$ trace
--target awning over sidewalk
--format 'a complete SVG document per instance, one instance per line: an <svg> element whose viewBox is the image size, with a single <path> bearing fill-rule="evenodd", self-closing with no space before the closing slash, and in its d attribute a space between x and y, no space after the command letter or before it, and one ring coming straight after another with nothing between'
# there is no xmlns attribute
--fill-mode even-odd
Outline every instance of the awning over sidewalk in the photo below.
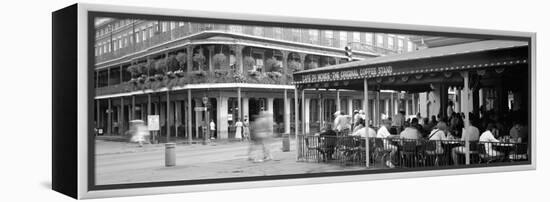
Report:
<svg viewBox="0 0 550 202"><path fill-rule="evenodd" d="M526 67L528 60L528 43L523 41L488 40L463 44L441 47L425 49L407 53L384 56L365 60L301 71L294 73L294 84L301 88L331 88L359 90L363 90L363 79L368 78L369 88L378 88L416 92L427 91L430 83L439 82L462 84L462 78L455 72L478 70L495 69L498 73L501 68Z"/></svg>

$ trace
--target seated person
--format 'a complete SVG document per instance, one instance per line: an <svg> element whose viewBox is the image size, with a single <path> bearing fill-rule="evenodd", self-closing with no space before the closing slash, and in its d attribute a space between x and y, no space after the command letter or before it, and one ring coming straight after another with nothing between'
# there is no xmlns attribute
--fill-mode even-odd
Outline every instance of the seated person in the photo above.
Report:
<svg viewBox="0 0 550 202"><path fill-rule="evenodd" d="M354 129L354 131L352 134L352 136L359 136L363 138L368 137L372 138L376 137L376 132L374 129L365 126L365 120L361 118L358 122L358 126L356 126L357 130Z"/></svg>
<svg viewBox="0 0 550 202"><path fill-rule="evenodd" d="M515 121L513 126L510 130L509 132L510 138L514 141L519 143L524 142L526 142L527 138L527 130L525 126L518 121Z"/></svg>
<svg viewBox="0 0 550 202"><path fill-rule="evenodd" d="M500 152L493 149L492 147L492 143L496 143L500 142L499 140L494 137L493 133L497 130L495 125L493 122L489 122L487 125L485 133L484 131L479 138L479 141L485 144L485 151L488 156L501 156L504 154Z"/></svg>
<svg viewBox="0 0 550 202"><path fill-rule="evenodd" d="M385 165L391 168L395 167L393 163L392 164L392 160L395 156L398 150L397 146L390 144L388 140L390 138L395 138L400 136L398 135L393 135L388 131L388 127L389 129L392 121L384 120L378 131L376 135L377 138L383 138L383 151L387 151L390 155L390 159L386 160Z"/></svg>
<svg viewBox="0 0 550 202"><path fill-rule="evenodd" d="M417 128L413 126L409 125L402 131L401 131L400 135L401 139L412 139L417 140L421 139L421 135Z"/></svg>
<svg viewBox="0 0 550 202"><path fill-rule="evenodd" d="M429 140L433 141L437 141L436 146L435 154L443 154L444 152L442 145L441 140L447 140L447 126L445 122L441 121L439 121L439 122L433 130L431 131L429 136L428 137Z"/></svg>
<svg viewBox="0 0 550 202"><path fill-rule="evenodd" d="M323 155L323 159L328 159L328 160L332 159L332 156L335 150L336 144L336 132L329 127L331 126L328 126L323 128L321 133L319 135L322 142L320 142L321 147L317 150Z"/></svg>
<svg viewBox="0 0 550 202"><path fill-rule="evenodd" d="M475 124L471 124L466 120L464 121L465 125L465 128L463 128L461 137L461 141L465 141L464 142L468 141L472 142L473 141L479 141L479 132L478 128L473 125ZM465 146L459 146L452 149L452 158L455 165L459 164L458 163L458 154L464 154L465 152Z"/></svg>

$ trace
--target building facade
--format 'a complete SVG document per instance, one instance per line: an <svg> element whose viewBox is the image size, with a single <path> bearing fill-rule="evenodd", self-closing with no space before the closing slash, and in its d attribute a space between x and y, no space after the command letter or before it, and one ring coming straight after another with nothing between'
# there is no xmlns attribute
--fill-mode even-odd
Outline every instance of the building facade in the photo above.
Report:
<svg viewBox="0 0 550 202"><path fill-rule="evenodd" d="M195 139L203 138L204 130L212 120L216 125L216 130L210 133L219 139L234 138L234 125L237 120L246 117L253 120L254 116L263 110L273 113L274 124L273 131L279 133L292 133L295 117L300 117L301 107L295 115L294 87L291 83L293 71L316 68L386 55L412 51L416 49L416 45L406 36L378 33L356 32L333 30L305 29L289 27L277 27L165 21L153 21L129 19L101 19L96 22L95 67L95 108L94 119L97 129L108 135L121 135L129 129L129 121L137 119L147 121L147 115L159 115L160 120L161 136ZM333 113L339 111L348 114L363 108L363 93L355 91L338 91L321 86L315 90L306 91L297 102L305 104L305 132L316 132L324 125L331 122ZM402 109L409 116L418 113L417 95L389 91L379 92L381 106L378 114L391 115ZM347 58L344 46L352 47L354 58ZM369 105L374 105L375 99L369 99ZM369 116L375 116L374 111L369 111Z"/></svg>

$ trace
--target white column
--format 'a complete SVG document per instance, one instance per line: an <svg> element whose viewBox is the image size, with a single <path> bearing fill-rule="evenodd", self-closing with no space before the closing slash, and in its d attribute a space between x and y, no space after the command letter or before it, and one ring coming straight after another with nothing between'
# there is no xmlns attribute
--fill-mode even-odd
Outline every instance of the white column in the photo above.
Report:
<svg viewBox="0 0 550 202"><path fill-rule="evenodd" d="M390 110L388 114L390 118L391 117L394 115L394 105L395 107L394 103L395 104L393 96L393 92L390 92Z"/></svg>
<svg viewBox="0 0 550 202"><path fill-rule="evenodd" d="M374 102L374 108L376 111L375 116L376 116L374 120L375 120L375 122L376 126L380 126L380 90L376 91L376 99L374 100L375 104Z"/></svg>
<svg viewBox="0 0 550 202"><path fill-rule="evenodd" d="M347 99L348 103L348 110L347 108L348 113L346 114L353 115L353 99L352 97L348 97Z"/></svg>
<svg viewBox="0 0 550 202"><path fill-rule="evenodd" d="M366 114L368 114L369 110L368 109L368 85L366 77L364 80L364 93L363 91L364 97L364 103L363 107ZM368 169L369 165L370 158L369 153L369 140L368 135L365 139L366 144L365 145L365 154L366 166ZM365 124L368 126L370 116L365 116Z"/></svg>
<svg viewBox="0 0 550 202"><path fill-rule="evenodd" d="M484 103L483 90L483 89L479 89L479 104L481 107Z"/></svg>
<svg viewBox="0 0 550 202"><path fill-rule="evenodd" d="M305 101L305 114L304 112L305 119L304 117L305 125L305 133L308 134L309 134L310 130L310 104L311 100L310 98L306 98Z"/></svg>
<svg viewBox="0 0 550 202"><path fill-rule="evenodd" d="M471 90L469 88L469 76L468 72L463 72L461 73L464 79L464 92L466 93L463 93L461 98L462 108L464 111L465 117L465 121L464 119L465 126L469 126L470 125L469 118L469 113L472 108L473 102L471 94ZM470 164L469 140L467 135L466 137L465 142L465 161L467 165Z"/></svg>
<svg viewBox="0 0 550 202"><path fill-rule="evenodd" d="M413 115L415 115L419 112L417 112L417 107L416 94L414 93L410 96L412 97L412 101L411 103L412 107L412 111Z"/></svg>
<svg viewBox="0 0 550 202"><path fill-rule="evenodd" d="M385 110L387 118L391 117L390 105L390 101L389 99L385 99Z"/></svg>
<svg viewBox="0 0 550 202"><path fill-rule="evenodd" d="M224 96L222 96L219 103L218 104L220 107L220 111L218 111L219 122L217 124L217 129L218 139L227 139L228 137L228 97Z"/></svg>
<svg viewBox="0 0 550 202"><path fill-rule="evenodd" d="M244 116L248 117L249 122L250 121L250 117L251 118L249 114L249 98L247 97L243 97L242 100L242 114L244 118Z"/></svg>
<svg viewBox="0 0 550 202"><path fill-rule="evenodd" d="M174 135L177 139L178 135L178 126L180 125L181 113L181 101L177 100L174 103L174 119L175 133Z"/></svg>
<svg viewBox="0 0 550 202"><path fill-rule="evenodd" d="M300 158L300 145L298 137L299 133L299 125L298 118L299 120L299 115L298 110L299 112L298 101L298 90L296 87L294 91L295 96L294 101L294 109L295 107L294 114L295 130L295 134L296 152L296 160L299 160Z"/></svg>
<svg viewBox="0 0 550 202"><path fill-rule="evenodd" d="M406 116L410 115L409 112L409 103L407 99L403 100L405 101L405 112Z"/></svg>
<svg viewBox="0 0 550 202"><path fill-rule="evenodd" d="M284 93L284 129L285 133L290 134L290 99L289 99L287 94L287 90L285 88Z"/></svg>
<svg viewBox="0 0 550 202"><path fill-rule="evenodd" d="M340 96L340 92L337 88L336 93L336 111L341 111L341 107Z"/></svg>
<svg viewBox="0 0 550 202"><path fill-rule="evenodd" d="M267 111L271 116L270 120L274 120L273 115L274 117L274 98L270 97L272 98L267 98ZM273 122L271 122L272 124L270 128L271 133L273 133Z"/></svg>
<svg viewBox="0 0 550 202"><path fill-rule="evenodd" d="M187 116L186 114L187 125L187 129L188 141L190 145L192 141L192 104L192 100L191 89L189 89L188 92L188 96L187 103L188 105L186 109ZM149 104L148 109L150 112L150 106Z"/></svg>
<svg viewBox="0 0 550 202"><path fill-rule="evenodd" d="M202 122L202 116L203 112L201 111L195 111L195 123L196 137L199 138L200 131L199 127L203 125L200 124L204 124ZM195 106L202 106L202 100L195 99ZM207 122L209 123L209 119ZM219 107L217 108L219 109ZM194 110L193 108L192 110ZM217 111L219 112L219 110ZM216 124L218 124L217 122Z"/></svg>

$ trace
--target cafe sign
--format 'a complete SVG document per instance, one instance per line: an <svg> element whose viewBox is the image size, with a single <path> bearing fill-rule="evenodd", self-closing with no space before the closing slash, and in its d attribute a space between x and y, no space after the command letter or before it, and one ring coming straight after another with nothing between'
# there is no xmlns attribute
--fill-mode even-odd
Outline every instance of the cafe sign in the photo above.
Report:
<svg viewBox="0 0 550 202"><path fill-rule="evenodd" d="M353 79L357 78L372 77L385 75L393 73L393 67L388 65L389 66L372 67L358 68L343 70L332 72L317 73L307 74L301 75L301 82L307 82L305 83L323 81L342 80Z"/></svg>

